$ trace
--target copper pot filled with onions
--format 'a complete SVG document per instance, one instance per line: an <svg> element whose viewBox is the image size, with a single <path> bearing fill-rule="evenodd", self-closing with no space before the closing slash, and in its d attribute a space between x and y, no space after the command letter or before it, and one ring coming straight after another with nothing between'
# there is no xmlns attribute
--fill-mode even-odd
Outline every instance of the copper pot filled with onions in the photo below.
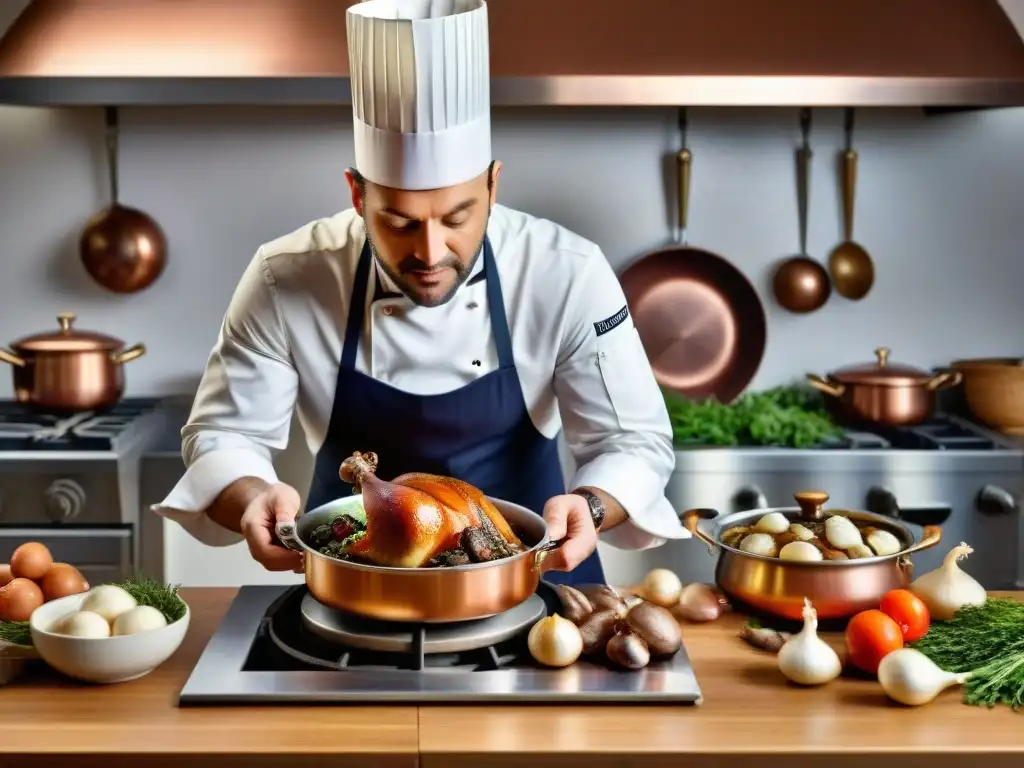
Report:
<svg viewBox="0 0 1024 768"><path fill-rule="evenodd" d="M820 619L842 619L877 606L882 596L892 589L908 588L913 576L912 554L936 546L942 538L940 526L926 526L918 542L908 527L895 520L865 511L824 509L829 494L818 491L806 491L795 494L798 507L750 510L721 516L715 510L690 510L681 517L686 528L707 545L711 554L720 553L716 568L716 584L729 597L764 613L794 620L801 620L805 597L811 601ZM710 532L701 529L700 520L711 518Z"/></svg>
<svg viewBox="0 0 1024 768"><path fill-rule="evenodd" d="M326 504L276 528L277 537L284 546L304 553L305 582L314 599L328 607L376 619L407 622L437 623L481 619L517 606L536 592L541 576L541 563L547 554L561 546L564 540L550 541L545 520L524 507L488 497L469 484L453 478L423 473L409 473L386 482L375 475L378 460L376 454L356 452L342 463L339 473L344 481L353 485L355 494Z"/></svg>

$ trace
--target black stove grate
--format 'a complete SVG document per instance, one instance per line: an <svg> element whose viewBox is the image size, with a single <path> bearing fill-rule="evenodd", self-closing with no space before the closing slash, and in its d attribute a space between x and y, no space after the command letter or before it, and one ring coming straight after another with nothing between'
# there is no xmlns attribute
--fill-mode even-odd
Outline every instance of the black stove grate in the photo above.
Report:
<svg viewBox="0 0 1024 768"><path fill-rule="evenodd" d="M911 427L886 427L874 425L848 430L843 438L827 447L837 450L891 450L934 451L957 450L984 451L998 450L1001 446L971 425L954 418L938 416L922 424Z"/></svg>
<svg viewBox="0 0 1024 768"><path fill-rule="evenodd" d="M133 398L123 400L108 409L80 414L58 415L38 412L16 401L0 401L0 451L109 451L115 447L119 439L135 425L158 409L161 402L158 398Z"/></svg>
<svg viewBox="0 0 1024 768"><path fill-rule="evenodd" d="M488 671L531 662L524 633L504 642L458 653L428 653L424 651L425 626L418 627L413 633L414 647L411 652L383 652L351 647L326 640L306 629L300 615L302 602L307 593L305 585L299 585L288 590L272 603L265 613L242 671L307 671L321 670L336 671L355 668L363 670L454 671ZM542 582L537 591L548 606L548 616L561 608L556 592L548 585Z"/></svg>

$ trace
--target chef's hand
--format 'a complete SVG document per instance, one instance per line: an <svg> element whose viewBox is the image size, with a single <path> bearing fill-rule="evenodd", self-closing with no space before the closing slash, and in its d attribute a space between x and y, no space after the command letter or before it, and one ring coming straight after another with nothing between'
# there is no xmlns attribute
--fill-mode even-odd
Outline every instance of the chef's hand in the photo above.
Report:
<svg viewBox="0 0 1024 768"><path fill-rule="evenodd" d="M279 483L270 486L252 500L245 510L241 519L240 528L252 557L270 571L289 571L302 572L304 559L302 554L286 548L278 542L274 535L276 523L293 521L298 514L300 506L300 496L294 488L285 484Z"/></svg>
<svg viewBox="0 0 1024 768"><path fill-rule="evenodd" d="M596 549L598 537L587 501L581 495L567 494L551 498L545 505L542 516L547 524L550 540L555 541L567 535L567 540L560 548L549 553L542 563L542 570L570 571L582 563Z"/></svg>

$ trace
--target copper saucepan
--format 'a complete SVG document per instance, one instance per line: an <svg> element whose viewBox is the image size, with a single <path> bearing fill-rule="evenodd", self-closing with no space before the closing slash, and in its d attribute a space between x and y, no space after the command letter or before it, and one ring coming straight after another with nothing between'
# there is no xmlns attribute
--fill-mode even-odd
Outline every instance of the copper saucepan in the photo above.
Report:
<svg viewBox="0 0 1024 768"><path fill-rule="evenodd" d="M689 246L686 239L692 153L686 146L687 113L682 109L679 120L683 147L678 154L679 194L679 224L676 244L641 257L621 273L620 280L633 319L656 379L661 386L688 398L701 399L712 397L729 403L742 393L757 372L765 351L767 327L763 306L754 288L744 274L727 260L709 251Z"/></svg>
<svg viewBox="0 0 1024 768"><path fill-rule="evenodd" d="M341 560L322 554L307 544L316 528L353 509L362 510L361 493L326 504L300 516L292 523L277 524L275 533L285 547L304 553L306 585L315 599L327 607L376 619L405 622L436 623L474 620L496 615L520 604L536 592L542 574L540 566L547 554L561 546L565 539L549 542L547 525L542 517L521 506L488 497L524 543L536 542L526 551L502 560L449 567L404 568L376 566Z"/></svg>
<svg viewBox="0 0 1024 768"><path fill-rule="evenodd" d="M15 397L18 402L39 410L52 413L76 413L103 409L115 405L122 397L125 385L123 365L142 356L146 350L142 343L126 349L122 340L99 333L74 329L75 314L62 312L57 318L60 328L57 332L36 334L11 343L11 351L0 348L0 360L12 365Z"/></svg>
<svg viewBox="0 0 1024 768"><path fill-rule="evenodd" d="M865 511L822 510L829 497L824 492L809 491L794 494L799 507L750 510L720 516L715 510L690 510L681 515L684 526L707 545L711 554L718 553L715 575L717 586L728 596L765 613L793 620L801 620L805 598L811 599L820 619L841 619L878 606L880 598L892 589L907 588L913 577L912 553L936 546L941 540L941 526L925 526L918 542L908 527L893 519ZM844 516L856 523L889 531L901 542L901 549L896 554L855 559L800 562L753 554L723 543L722 536L735 526L753 526L762 516L779 511L793 523L817 522L832 514ZM699 522L710 517L713 521L710 532L702 531Z"/></svg>
<svg viewBox="0 0 1024 768"><path fill-rule="evenodd" d="M882 347L875 350L876 362L839 369L830 373L824 378L814 374L806 374L808 383L826 395L826 406L837 420L845 425L878 424L889 426L910 426L922 423L932 415L937 391L955 386L962 381L962 373L957 371L934 374L911 366L896 364L889 361L890 349Z"/></svg>

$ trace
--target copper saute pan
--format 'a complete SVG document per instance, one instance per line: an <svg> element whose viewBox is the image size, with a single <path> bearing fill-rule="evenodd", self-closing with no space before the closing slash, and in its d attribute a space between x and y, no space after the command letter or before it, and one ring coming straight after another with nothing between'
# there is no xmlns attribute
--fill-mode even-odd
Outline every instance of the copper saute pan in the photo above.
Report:
<svg viewBox="0 0 1024 768"><path fill-rule="evenodd" d="M913 532L899 521L865 511L822 509L829 498L824 492L807 491L795 494L798 507L754 509L720 516L715 510L701 509L689 510L681 515L684 526L707 545L711 554L718 554L715 575L717 586L728 596L764 613L793 620L801 620L805 597L811 600L820 619L845 619L863 610L877 607L882 596L892 589L907 588L913 577L912 554L935 546L941 541L941 526L925 526L920 539L916 541ZM901 543L901 550L895 554L844 560L804 562L784 560L750 553L722 542L722 535L735 526L753 526L762 516L779 511L793 523L822 521L830 514L839 514L862 526L870 526L890 531ZM703 531L700 525L702 520L711 520L710 532Z"/></svg>
<svg viewBox="0 0 1024 768"><path fill-rule="evenodd" d="M535 593L542 575L540 565L548 553L560 547L565 539L549 542L547 525L542 517L519 505L488 497L524 543L535 542L528 550L512 557L496 561L449 567L409 568L375 566L341 560L324 555L306 544L315 528L354 508L362 510L361 493L334 501L301 515L292 523L280 523L274 532L285 547L304 553L306 585L315 599L327 607L376 619L406 622L437 623L474 620L496 615L522 603Z"/></svg>

